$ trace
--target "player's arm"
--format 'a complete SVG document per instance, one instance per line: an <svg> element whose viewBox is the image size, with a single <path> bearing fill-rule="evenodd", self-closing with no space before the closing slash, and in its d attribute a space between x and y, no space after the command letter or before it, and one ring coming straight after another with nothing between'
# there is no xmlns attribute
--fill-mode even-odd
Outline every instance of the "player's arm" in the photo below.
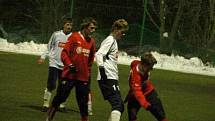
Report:
<svg viewBox="0 0 215 121"><path fill-rule="evenodd" d="M38 62L37 60L38 64L40 64L44 63L44 62L46 58L49 54L51 50L54 46L55 38L55 34L53 33L49 40L48 44L47 45L47 49L43 52L41 56L38 60Z"/></svg>
<svg viewBox="0 0 215 121"><path fill-rule="evenodd" d="M75 36L70 36L68 39L67 43L66 43L64 48L61 53L61 59L63 63L66 68L70 68L69 69L71 73L76 73L77 71L74 61L77 56L78 55L74 53L76 53L75 51L77 48L77 42L74 40L76 40Z"/></svg>
<svg viewBox="0 0 215 121"><path fill-rule="evenodd" d="M140 76L138 73L131 72L130 85L133 92L136 98L140 104L140 105L146 109L150 106L150 103L146 100L145 96L142 91L141 77Z"/></svg>
<svg viewBox="0 0 215 121"><path fill-rule="evenodd" d="M73 36L70 36L68 39L68 40L65 45L64 48L61 53L61 59L64 65L67 66L72 65L73 64L70 57L73 56L71 54L73 50L74 52L73 43Z"/></svg>
<svg viewBox="0 0 215 121"><path fill-rule="evenodd" d="M96 50L95 42L93 39L92 48L91 46L88 60L88 69L90 75L91 73L91 68L93 64L95 56Z"/></svg>
<svg viewBox="0 0 215 121"><path fill-rule="evenodd" d="M100 47L96 54L96 60L98 67L103 66L104 68L104 59L105 59L108 52L108 50L109 52L112 44L113 44L114 40L112 39L108 39L108 38L102 42Z"/></svg>
<svg viewBox="0 0 215 121"><path fill-rule="evenodd" d="M90 48L89 59L88 67L91 67L94 61L96 50L95 41L93 39L92 47Z"/></svg>

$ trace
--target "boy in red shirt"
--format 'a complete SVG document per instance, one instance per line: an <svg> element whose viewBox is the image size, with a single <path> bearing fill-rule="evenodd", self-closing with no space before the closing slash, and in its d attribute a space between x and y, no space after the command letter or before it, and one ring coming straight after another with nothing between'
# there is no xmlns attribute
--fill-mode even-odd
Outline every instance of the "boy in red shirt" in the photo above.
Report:
<svg viewBox="0 0 215 121"><path fill-rule="evenodd" d="M125 102L128 102L127 108L129 121L136 121L137 119L137 114L140 108L142 107L151 112L155 118L159 121L168 121L165 115L165 114L161 101L158 96L152 83L149 77L150 76L150 72L153 68L153 65L157 63L156 59L155 59L151 53L147 52L141 56L141 61L137 60L135 60L131 63L131 67L129 81L130 88L129 93L126 98Z"/></svg>
<svg viewBox="0 0 215 121"><path fill-rule="evenodd" d="M91 34L95 31L97 23L93 18L87 18L85 19L84 19L81 25L81 31L77 32L74 32L69 38L61 54L61 58L63 63L64 63L64 66L62 74L62 78L61 82L58 87L56 96L54 98L52 102L52 105L48 112L48 116L46 120L47 121L52 121L53 118L55 114L56 110L62 102L65 102L74 86L76 89L76 97L78 104L80 112L81 117L81 121L88 121L88 101L89 85L90 69L93 63L96 49L95 48L95 42L93 38L92 39Z"/></svg>

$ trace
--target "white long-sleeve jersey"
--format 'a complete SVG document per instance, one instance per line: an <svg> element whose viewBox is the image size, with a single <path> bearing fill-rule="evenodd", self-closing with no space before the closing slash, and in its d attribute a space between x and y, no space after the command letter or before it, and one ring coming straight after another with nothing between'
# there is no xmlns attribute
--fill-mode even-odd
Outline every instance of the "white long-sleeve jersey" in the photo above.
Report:
<svg viewBox="0 0 215 121"><path fill-rule="evenodd" d="M105 70L105 72L107 76L108 79L113 79L117 80L119 79L118 74L117 59L118 61L118 45L116 39L111 35L109 35L101 44L99 49L96 53L96 60L98 68L100 66L104 66ZM97 80L100 80L101 79L100 74L101 73L98 73L97 78Z"/></svg>
<svg viewBox="0 0 215 121"><path fill-rule="evenodd" d="M62 30L54 32L50 38L49 42L47 46L47 50L41 55L41 58L44 59L47 57L49 58L49 65L50 67L54 67L62 70L63 68L63 64L61 60L61 53L65 44L66 43L68 38L72 33L66 35L63 31L64 30Z"/></svg>

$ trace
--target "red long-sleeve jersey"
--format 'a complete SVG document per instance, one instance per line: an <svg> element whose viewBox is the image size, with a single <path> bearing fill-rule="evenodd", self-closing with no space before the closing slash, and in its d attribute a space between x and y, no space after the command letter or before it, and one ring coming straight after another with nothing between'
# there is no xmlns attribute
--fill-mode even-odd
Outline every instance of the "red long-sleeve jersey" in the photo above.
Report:
<svg viewBox="0 0 215 121"><path fill-rule="evenodd" d="M90 70L91 67L93 63L96 50L95 47L95 42L93 38L90 38L86 40L80 32L75 32L69 37L67 42L61 54L61 59L64 64L64 66L62 74L62 78L73 79L73 80L88 81ZM77 71L76 73L70 73L69 67L67 66L71 65L72 64L76 67Z"/></svg>
<svg viewBox="0 0 215 121"><path fill-rule="evenodd" d="M145 96L150 93L150 92L154 90L154 87L152 83L149 78L149 73L146 73L140 72L138 66L141 62L137 60L135 60L131 63L131 67L129 81L130 89L129 94L129 98L136 98L138 102L139 102L142 107L146 108L151 104L146 100Z"/></svg>

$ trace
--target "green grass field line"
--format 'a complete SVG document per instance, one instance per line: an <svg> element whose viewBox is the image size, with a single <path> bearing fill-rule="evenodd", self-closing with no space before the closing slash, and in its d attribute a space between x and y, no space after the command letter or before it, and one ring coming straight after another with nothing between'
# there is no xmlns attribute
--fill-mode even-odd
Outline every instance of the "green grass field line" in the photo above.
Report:
<svg viewBox="0 0 215 121"><path fill-rule="evenodd" d="M42 65L38 65L37 63L38 56L37 56L4 52L0 52L0 121L45 121L46 114L40 111L44 89L46 85L48 66L48 61ZM153 82L164 105L168 117L170 121L215 121L215 77L181 73L177 72L154 69L151 74ZM90 121L107 121L110 110L110 106L102 97L96 80L97 72L96 64L93 64L92 83L91 85L93 94L93 111L94 115L90 117ZM77 105L73 89L71 94L67 102L67 108L70 110L66 113L57 112L54 121L79 121L80 117ZM123 65L119 65L120 87L123 98L125 97L128 91L128 82L129 66ZM143 109L141 109L138 115L139 121L156 121L151 114ZM125 104L125 111L122 116L121 121L127 121L127 110Z"/></svg>

